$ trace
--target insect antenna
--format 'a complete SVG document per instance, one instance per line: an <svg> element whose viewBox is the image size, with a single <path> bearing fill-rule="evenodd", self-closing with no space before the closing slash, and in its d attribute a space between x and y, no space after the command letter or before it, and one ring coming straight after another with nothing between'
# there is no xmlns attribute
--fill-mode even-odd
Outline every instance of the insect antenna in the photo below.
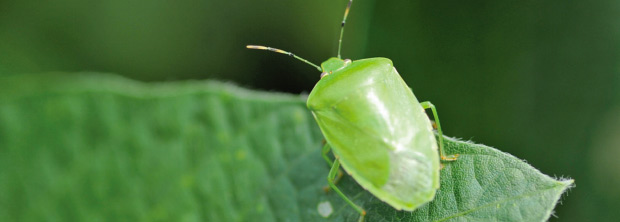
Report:
<svg viewBox="0 0 620 222"><path fill-rule="evenodd" d="M288 55L293 57L299 60L315 67L316 68L320 71L322 71L321 67L318 66L296 55L290 52L285 51L280 49L264 46L256 45L247 45L246 48L251 49L266 50L275 52Z"/></svg>
<svg viewBox="0 0 620 222"><path fill-rule="evenodd" d="M353 0L350 0L345 10L344 16L343 20L341 24L341 29L339 41L338 52L338 58L341 59L341 49L343 36L345 23L351 7L352 3Z"/></svg>

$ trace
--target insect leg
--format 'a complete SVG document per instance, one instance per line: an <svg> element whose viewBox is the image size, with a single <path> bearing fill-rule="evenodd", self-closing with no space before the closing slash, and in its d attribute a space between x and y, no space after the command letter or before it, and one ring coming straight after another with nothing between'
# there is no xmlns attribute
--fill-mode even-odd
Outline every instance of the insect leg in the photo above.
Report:
<svg viewBox="0 0 620 222"><path fill-rule="evenodd" d="M342 193L340 189L336 187L334 181L338 173L340 164L338 158L336 158L329 172L328 178L328 183L331 188L337 193L350 205L357 211L360 213L360 220L358 221L363 221L364 216L366 215L366 211L354 203Z"/></svg>
<svg viewBox="0 0 620 222"><path fill-rule="evenodd" d="M327 143L326 142L322 149L322 155L324 159L325 159L329 166L332 166L333 164L333 160L332 162L328 156L329 151L331 150L331 146Z"/></svg>
<svg viewBox="0 0 620 222"><path fill-rule="evenodd" d="M331 146L327 143L324 141L325 144L322 150L322 155L323 157L329 165L330 167L333 166L333 162L328 156L329 151L331 150ZM345 174L341 171L343 170L338 169L338 173L335 179L334 180L334 184L337 184L343 176ZM330 188L331 187L327 186L323 188L325 192L329 192Z"/></svg>
<svg viewBox="0 0 620 222"><path fill-rule="evenodd" d="M452 161L456 160L459 155L460 154L448 155L447 157L444 151L443 134L441 128L440 122L437 113L435 106L430 102L429 101L425 101L420 103L424 109L428 109L430 108L432 110L433 116L437 126L437 130L439 135L439 144L440 156L441 160L448 161Z"/></svg>

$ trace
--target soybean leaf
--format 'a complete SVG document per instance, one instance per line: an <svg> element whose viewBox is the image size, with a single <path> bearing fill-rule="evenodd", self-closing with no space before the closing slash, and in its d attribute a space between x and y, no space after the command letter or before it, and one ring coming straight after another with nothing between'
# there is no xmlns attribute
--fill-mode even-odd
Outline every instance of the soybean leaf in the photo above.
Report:
<svg viewBox="0 0 620 222"><path fill-rule="evenodd" d="M444 162L445 167L441 172L441 187L433 201L413 212L396 211L363 190L352 181L346 181L351 193L355 194L358 200L365 202L364 207L370 210L367 217L369 221L544 221L549 218L562 193L573 185L573 180L557 180L543 174L519 159L490 147L445 137L447 153L460 153L458 160L453 162ZM352 220L357 217L355 212L348 210L343 219Z"/></svg>
<svg viewBox="0 0 620 222"><path fill-rule="evenodd" d="M170 83L141 83L110 75L87 73L67 74L56 73L43 75L17 75L0 77L0 221L355 221L359 216L334 193L324 191L328 167L320 156L322 136L310 113L305 109L305 96L251 91L221 82L193 81ZM462 154L457 161L446 163L441 173L441 187L434 201L413 212L396 211L359 187L350 177L345 176L338 185L344 192L368 211L367 221L545 221L550 215L562 193L572 185L573 180L558 180L548 177L519 159L490 147L447 138L446 152Z"/></svg>

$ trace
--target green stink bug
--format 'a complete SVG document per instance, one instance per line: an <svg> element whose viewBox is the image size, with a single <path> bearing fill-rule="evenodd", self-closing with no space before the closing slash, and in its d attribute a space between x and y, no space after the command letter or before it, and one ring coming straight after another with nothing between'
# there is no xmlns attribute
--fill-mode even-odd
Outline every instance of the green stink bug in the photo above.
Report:
<svg viewBox="0 0 620 222"><path fill-rule="evenodd" d="M335 191L364 218L366 211L354 203L342 193L334 183L340 165L364 188L378 198L396 209L411 211L432 200L439 185L440 160L455 160L459 154L446 156L443 150L443 137L436 109L430 102L419 102L394 67L391 60L384 58L372 58L353 61L348 59L342 60L340 54L344 27L352 2L350 0L346 9L342 23L337 58L331 58L322 63L320 67L289 52L274 48L264 46L248 45L246 48L268 50L288 55L316 67L321 73L320 79L308 97L307 106L315 118L327 142L322 151L323 158L332 166L328 176L328 184ZM437 126L440 141L436 141L431 122L424 111L431 108ZM331 149L336 158L333 162L327 155Z"/></svg>

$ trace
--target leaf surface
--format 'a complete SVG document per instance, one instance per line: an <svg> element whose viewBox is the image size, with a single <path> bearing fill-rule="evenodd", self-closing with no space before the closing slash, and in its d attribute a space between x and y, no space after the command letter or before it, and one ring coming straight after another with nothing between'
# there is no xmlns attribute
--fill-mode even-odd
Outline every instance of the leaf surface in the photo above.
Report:
<svg viewBox="0 0 620 222"><path fill-rule="evenodd" d="M17 75L0 77L0 221L357 221L358 214L334 193L323 190L329 168L320 155L322 136L305 104L305 96L252 91L221 82L197 81L170 83L141 83L109 75L86 73L68 74L55 73L44 75ZM446 152L462 154L457 161L444 163L445 167L441 172L441 186L435 200L413 212L396 211L364 190L347 175L337 185L350 197L368 211L367 221L545 221L550 215L562 193L573 184L573 180L556 180L541 173L521 160L493 148L446 137Z"/></svg>

